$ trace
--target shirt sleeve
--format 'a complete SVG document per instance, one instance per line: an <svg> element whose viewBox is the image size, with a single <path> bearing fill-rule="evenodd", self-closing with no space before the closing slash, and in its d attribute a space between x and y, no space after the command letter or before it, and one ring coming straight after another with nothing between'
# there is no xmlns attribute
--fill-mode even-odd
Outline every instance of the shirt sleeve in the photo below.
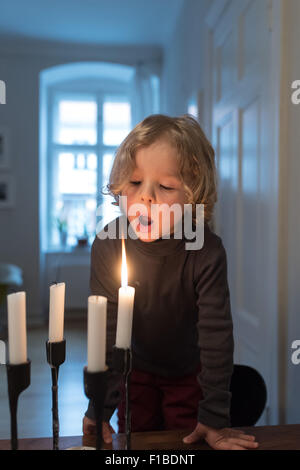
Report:
<svg viewBox="0 0 300 470"><path fill-rule="evenodd" d="M227 279L227 264L226 251L220 238L218 246L205 254L203 260L198 268L199 272L196 281L196 289L198 313L198 345L200 349L200 356L201 370L197 377L202 389L204 398L199 402L198 415L198 421L205 425L216 428L230 427L230 405L231 401L230 384L233 371L233 353L234 349L233 332L229 289Z"/></svg>
<svg viewBox="0 0 300 470"><path fill-rule="evenodd" d="M107 261L105 244L108 240L101 240L96 236L91 249L90 287L90 295L101 295L107 297L107 320L106 343L106 364L108 367L107 390L103 413L103 421L109 421L119 403L120 397L120 386L123 375L112 369L112 361L113 347L115 343L116 334L117 314L118 303L117 302L117 288L115 283L113 274L110 270ZM84 414L91 419L95 419L94 409L90 399L87 411Z"/></svg>

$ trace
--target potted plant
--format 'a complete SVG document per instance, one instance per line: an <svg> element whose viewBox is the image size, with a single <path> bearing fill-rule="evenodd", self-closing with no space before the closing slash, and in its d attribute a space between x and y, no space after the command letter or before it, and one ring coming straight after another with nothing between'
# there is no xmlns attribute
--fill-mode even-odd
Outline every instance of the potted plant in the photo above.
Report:
<svg viewBox="0 0 300 470"><path fill-rule="evenodd" d="M89 236L86 224L84 224L83 235L79 237L77 237L77 242L78 246L87 246L88 244L88 240Z"/></svg>
<svg viewBox="0 0 300 470"><path fill-rule="evenodd" d="M68 219L60 217L56 217L55 222L56 222L56 226L59 232L61 246L65 247L66 245L68 232L67 228L68 228L67 220Z"/></svg>

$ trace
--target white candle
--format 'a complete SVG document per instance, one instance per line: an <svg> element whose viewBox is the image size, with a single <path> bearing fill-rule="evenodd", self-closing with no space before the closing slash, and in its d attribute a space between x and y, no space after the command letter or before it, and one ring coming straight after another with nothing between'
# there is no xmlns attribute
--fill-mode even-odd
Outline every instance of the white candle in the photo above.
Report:
<svg viewBox="0 0 300 470"><path fill-rule="evenodd" d="M132 326L133 316L133 306L134 302L135 288L128 286L128 277L127 268L125 247L124 243L124 239L122 237L122 258L121 281L121 286L118 292L118 311L117 324L116 343L116 347L124 349L129 349L131 346Z"/></svg>
<svg viewBox="0 0 300 470"><path fill-rule="evenodd" d="M88 364L87 368L89 372L98 372L107 370L106 363L106 331L107 309L107 298L103 296L88 296L88 345L87 350L88 360Z"/></svg>
<svg viewBox="0 0 300 470"><path fill-rule="evenodd" d="M50 291L49 314L49 342L58 342L63 341L64 329L64 317L65 295L65 283L61 283L50 285Z"/></svg>
<svg viewBox="0 0 300 470"><path fill-rule="evenodd" d="M130 349L131 345L132 328L133 312L133 308L135 289L129 286L120 287L118 293L118 315L117 324L116 343L116 347L124 349Z"/></svg>
<svg viewBox="0 0 300 470"><path fill-rule="evenodd" d="M9 353L9 362L12 364L21 364L27 362L27 348L26 325L26 292L18 292L7 295L8 319L8 331Z"/></svg>

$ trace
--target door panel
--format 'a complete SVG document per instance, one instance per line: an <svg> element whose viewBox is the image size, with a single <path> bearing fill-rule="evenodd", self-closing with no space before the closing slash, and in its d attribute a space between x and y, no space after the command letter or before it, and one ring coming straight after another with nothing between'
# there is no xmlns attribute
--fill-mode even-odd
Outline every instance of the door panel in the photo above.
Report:
<svg viewBox="0 0 300 470"><path fill-rule="evenodd" d="M272 232L268 208L272 199L272 177L275 157L271 150L273 116L269 106L270 100L269 90L271 45L269 25L269 13L267 0L230 0L211 30L211 47L213 55L211 62L212 100L212 142L216 152L216 158L218 182L218 201L216 206L214 222L215 231L221 236L227 253L228 265L228 276L234 325L235 347L235 362L252 366L262 374L269 390L277 388L277 378L270 375L270 366L273 356L275 340L268 335L268 327L278 320L275 312L277 286L275 273L277 268L276 233ZM257 424L267 424L267 412ZM275 403L270 402L267 406L277 407Z"/></svg>

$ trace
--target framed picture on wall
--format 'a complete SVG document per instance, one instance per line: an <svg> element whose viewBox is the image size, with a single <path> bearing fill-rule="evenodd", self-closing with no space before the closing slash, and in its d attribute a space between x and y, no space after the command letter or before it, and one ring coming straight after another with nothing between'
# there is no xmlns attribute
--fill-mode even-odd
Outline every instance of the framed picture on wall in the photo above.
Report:
<svg viewBox="0 0 300 470"><path fill-rule="evenodd" d="M15 201L15 190L14 179L12 175L5 175L1 174L0 177L0 209L9 209L14 207Z"/></svg>
<svg viewBox="0 0 300 470"><path fill-rule="evenodd" d="M9 149L10 145L9 138L9 131L8 127L0 126L0 169L9 169L10 167L10 160Z"/></svg>

